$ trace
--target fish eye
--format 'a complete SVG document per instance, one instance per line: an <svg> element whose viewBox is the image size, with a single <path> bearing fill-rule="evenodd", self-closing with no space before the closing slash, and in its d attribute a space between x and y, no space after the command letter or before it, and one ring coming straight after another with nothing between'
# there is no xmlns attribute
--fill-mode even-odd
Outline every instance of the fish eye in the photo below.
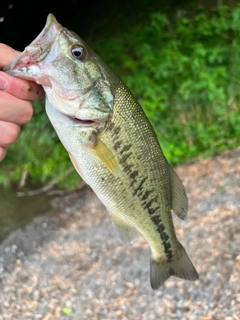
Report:
<svg viewBox="0 0 240 320"><path fill-rule="evenodd" d="M74 58L78 60L84 60L84 59L86 55L85 49L80 45L74 45L73 47L72 45L71 52L71 53L73 57Z"/></svg>

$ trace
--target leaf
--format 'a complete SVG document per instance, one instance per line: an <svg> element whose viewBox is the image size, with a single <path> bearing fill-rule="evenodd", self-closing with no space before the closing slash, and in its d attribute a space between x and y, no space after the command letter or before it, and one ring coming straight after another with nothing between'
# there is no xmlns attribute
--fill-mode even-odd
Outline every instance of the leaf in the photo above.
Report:
<svg viewBox="0 0 240 320"><path fill-rule="evenodd" d="M66 307L62 309L62 311L65 315L69 315L71 313L71 309Z"/></svg>

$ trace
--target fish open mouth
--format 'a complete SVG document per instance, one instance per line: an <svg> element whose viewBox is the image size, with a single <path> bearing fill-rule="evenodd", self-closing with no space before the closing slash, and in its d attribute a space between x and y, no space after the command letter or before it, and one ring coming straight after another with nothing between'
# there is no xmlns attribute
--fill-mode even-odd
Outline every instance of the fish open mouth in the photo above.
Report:
<svg viewBox="0 0 240 320"><path fill-rule="evenodd" d="M82 124L85 125L83 124L87 125L90 125L96 122L92 120L82 119L80 119L75 117L74 119L73 117L73 121L76 123Z"/></svg>

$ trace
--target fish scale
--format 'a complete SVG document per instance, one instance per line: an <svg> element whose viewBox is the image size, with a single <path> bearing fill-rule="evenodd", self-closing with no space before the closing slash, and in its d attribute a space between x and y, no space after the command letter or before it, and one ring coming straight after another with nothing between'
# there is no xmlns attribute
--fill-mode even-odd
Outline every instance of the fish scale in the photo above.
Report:
<svg viewBox="0 0 240 320"><path fill-rule="evenodd" d="M165 158L153 129L141 107L123 82L79 36L60 25L52 14L49 14L45 27L36 39L18 56L8 65L2 69L13 76L29 80L33 80L42 85L46 93L46 112L52 124L69 155L76 170L91 187L108 210L117 234L124 244L131 245L137 241L139 233L143 235L150 245L152 254L150 266L150 281L153 289L157 289L172 275L189 280L195 280L199 278L194 267L176 236L172 218L172 211L181 219L185 219L188 208L188 203L185 189L177 175Z"/></svg>

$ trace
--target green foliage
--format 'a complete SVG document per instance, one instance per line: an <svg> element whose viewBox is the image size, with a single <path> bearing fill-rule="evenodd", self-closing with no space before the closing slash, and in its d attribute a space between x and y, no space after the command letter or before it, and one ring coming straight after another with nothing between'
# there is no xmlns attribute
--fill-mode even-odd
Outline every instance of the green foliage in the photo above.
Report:
<svg viewBox="0 0 240 320"><path fill-rule="evenodd" d="M118 38L110 39L104 46L104 59L110 62L113 69L117 71L134 93L146 112L156 131L165 154L172 164L176 164L202 154L208 155L239 144L240 130L240 114L238 110L240 61L239 57L240 49L239 43L240 21L240 5L231 10L226 6L219 6L209 13L205 13L201 7L195 16L191 16L188 12L179 12L170 20L168 15L161 12L151 14L149 20L145 26L135 28ZM104 45L101 38L95 45L96 50Z"/></svg>
<svg viewBox="0 0 240 320"><path fill-rule="evenodd" d="M175 14L171 13L157 12L150 14L149 18L144 24L138 25L120 34L100 38L91 45L100 55L121 77L129 87L141 104L154 127L164 152L166 156L173 165L201 155L208 155L239 145L240 133L239 91L240 55L240 5L232 9L222 5L206 13L200 6L193 16L186 10L178 10ZM19 180L24 169L28 171L30 180L44 183L59 176L60 186L64 187L76 184L79 178L75 173L61 179L71 166L66 152L61 145L44 112L43 104L39 103L35 105L35 117L24 129L20 138L16 144L9 149L8 155L0 169L0 184L6 184L10 181Z"/></svg>

